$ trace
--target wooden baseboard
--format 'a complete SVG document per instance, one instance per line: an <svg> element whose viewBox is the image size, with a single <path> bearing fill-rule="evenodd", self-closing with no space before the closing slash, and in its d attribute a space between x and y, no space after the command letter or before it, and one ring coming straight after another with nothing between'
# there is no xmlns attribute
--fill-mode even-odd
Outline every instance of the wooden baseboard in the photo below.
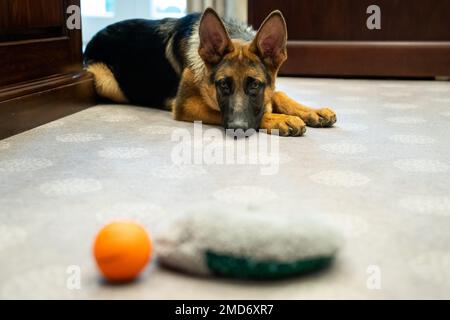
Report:
<svg viewBox="0 0 450 320"><path fill-rule="evenodd" d="M94 105L95 99L94 81L92 75L86 71L82 71L77 73L73 73L48 77L34 81L0 88L0 140L74 113Z"/></svg>
<svg viewBox="0 0 450 320"><path fill-rule="evenodd" d="M327 76L350 77L390 77L413 78L430 78L450 76L450 42L389 42L381 41L377 42L341 41L288 41L288 59L280 71L280 75L297 76Z"/></svg>

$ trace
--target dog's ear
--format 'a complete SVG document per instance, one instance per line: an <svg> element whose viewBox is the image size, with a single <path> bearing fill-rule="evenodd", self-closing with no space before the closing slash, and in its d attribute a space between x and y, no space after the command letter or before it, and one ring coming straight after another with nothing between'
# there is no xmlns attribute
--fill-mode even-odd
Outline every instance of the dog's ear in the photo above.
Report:
<svg viewBox="0 0 450 320"><path fill-rule="evenodd" d="M272 12L263 22L254 39L250 47L250 49L260 57L264 63L265 63L270 67L277 70L287 58L287 28L285 20L281 12L277 10Z"/></svg>
<svg viewBox="0 0 450 320"><path fill-rule="evenodd" d="M198 52L201 57L207 64L214 65L220 62L226 54L234 50L233 44L221 19L213 9L209 8L205 10L205 11L200 21L199 30L200 44Z"/></svg>

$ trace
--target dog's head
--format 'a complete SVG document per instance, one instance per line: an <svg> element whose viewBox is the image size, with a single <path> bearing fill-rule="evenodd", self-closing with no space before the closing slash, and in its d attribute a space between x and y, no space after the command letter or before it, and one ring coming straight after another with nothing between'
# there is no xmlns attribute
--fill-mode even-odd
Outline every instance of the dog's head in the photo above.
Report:
<svg viewBox="0 0 450 320"><path fill-rule="evenodd" d="M209 75L205 85L208 93L213 99L212 107L221 112L223 121L222 125L226 129L259 129L261 120L266 108L270 108L276 78L279 68L287 58L287 32L286 23L280 11L273 11L262 24L253 41L249 42L231 39L222 21L215 11L207 8L201 19L199 29L200 42L199 53L207 68Z"/></svg>

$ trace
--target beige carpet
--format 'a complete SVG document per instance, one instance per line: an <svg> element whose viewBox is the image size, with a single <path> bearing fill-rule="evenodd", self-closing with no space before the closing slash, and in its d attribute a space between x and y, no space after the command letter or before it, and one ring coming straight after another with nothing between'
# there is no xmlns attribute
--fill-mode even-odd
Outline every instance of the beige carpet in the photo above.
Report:
<svg viewBox="0 0 450 320"><path fill-rule="evenodd" d="M177 143L170 138L177 127L193 133L193 124L174 122L167 112L129 106L101 105L0 142L0 298L79 298L98 299L121 298L156 299L285 299L332 298L450 298L450 84L445 82L308 79L280 79L279 87L306 104L334 107L338 115L338 124L332 129L309 129L304 137L279 139L279 169L273 174L262 174L263 164L199 165L173 164L172 153ZM320 215L341 229L347 241L333 268L316 275L275 282L261 283L196 278L160 269L154 262L140 280L127 286L109 286L101 282L91 257L91 246L95 233L105 223L115 218L130 218L142 221L154 235L173 218L200 210L241 210L243 215L260 212L294 215ZM81 270L81 288L77 291L72 275ZM257 143L254 136L249 143Z"/></svg>

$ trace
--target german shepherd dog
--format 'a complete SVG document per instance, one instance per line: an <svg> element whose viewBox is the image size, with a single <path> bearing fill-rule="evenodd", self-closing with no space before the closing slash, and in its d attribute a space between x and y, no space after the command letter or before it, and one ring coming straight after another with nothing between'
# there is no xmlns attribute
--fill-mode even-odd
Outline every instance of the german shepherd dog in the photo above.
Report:
<svg viewBox="0 0 450 320"><path fill-rule="evenodd" d="M194 13L179 19L168 18L156 21L139 19L127 20L108 26L95 35L87 46L85 53L85 64L88 70L94 74L97 92L99 96L117 103L128 103L171 110L175 119L182 121L201 121L206 124L219 125L232 130L266 129L268 133L277 133L282 136L302 136L308 127L331 127L336 121L336 114L328 108L312 109L293 100L284 93L275 90L275 81L280 67L287 58L287 27L281 11L274 11L268 16L256 33L251 27L226 19L221 19L215 11L209 8L202 14Z"/></svg>

